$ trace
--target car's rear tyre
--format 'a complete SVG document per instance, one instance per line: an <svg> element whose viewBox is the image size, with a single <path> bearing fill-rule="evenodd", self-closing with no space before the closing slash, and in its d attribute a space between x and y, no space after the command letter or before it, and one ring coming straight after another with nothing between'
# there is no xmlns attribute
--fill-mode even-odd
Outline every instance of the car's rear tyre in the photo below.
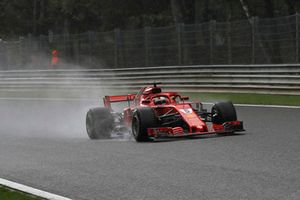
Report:
<svg viewBox="0 0 300 200"><path fill-rule="evenodd" d="M215 124L222 124L226 122L235 121L237 120L237 117L235 108L232 102L219 102L213 105L211 112L212 114L212 122Z"/></svg>
<svg viewBox="0 0 300 200"><path fill-rule="evenodd" d="M110 138L112 130L114 129L114 118L109 109L107 108L93 108L88 111L86 117L86 127L87 133L90 139L103 139Z"/></svg>
<svg viewBox="0 0 300 200"><path fill-rule="evenodd" d="M144 108L139 108L134 111L132 121L132 133L134 137L137 142L145 142L150 140L149 136L148 135L147 128L156 128L158 123L157 118L153 109L148 107L142 107Z"/></svg>

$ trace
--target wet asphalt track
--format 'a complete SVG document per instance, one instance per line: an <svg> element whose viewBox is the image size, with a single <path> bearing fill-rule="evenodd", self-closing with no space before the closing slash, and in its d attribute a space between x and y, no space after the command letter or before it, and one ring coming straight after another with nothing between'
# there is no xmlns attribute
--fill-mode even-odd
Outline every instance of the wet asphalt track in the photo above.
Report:
<svg viewBox="0 0 300 200"><path fill-rule="evenodd" d="M169 200L186 199L238 200L245 199L300 200L300 109L260 108L238 107L237 111L240 119L244 121L247 130L244 134L222 137L202 137L198 139L192 139L147 143L136 143L130 138L120 139L92 141L87 138L84 126L85 113L90 106L97 105L97 102L89 101L82 102L76 101L65 102L57 101L15 101L0 100L1 119L0 124L0 177L14 181L43 190L79 200L106 199L150 200L159 199Z"/></svg>

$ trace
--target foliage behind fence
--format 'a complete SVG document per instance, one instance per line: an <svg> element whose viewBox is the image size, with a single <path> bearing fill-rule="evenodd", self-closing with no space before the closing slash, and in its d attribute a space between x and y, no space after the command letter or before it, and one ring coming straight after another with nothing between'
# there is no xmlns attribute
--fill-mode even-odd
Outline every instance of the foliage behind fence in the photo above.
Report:
<svg viewBox="0 0 300 200"><path fill-rule="evenodd" d="M266 64L299 63L299 14L296 15L273 19L265 19L253 18L249 20L230 22L220 22L212 21L200 24L179 24L175 26L155 28L147 27L137 30L121 30L117 29L109 32L89 32L81 34L74 34L54 35L50 33L46 36L40 36L39 38L23 37L18 41L9 42L5 41L0 41L0 68L5 69L46 69L50 67L51 51L56 48L59 52L59 65L55 68L73 68L77 66L88 68L119 68L126 67L159 66L212 64Z"/></svg>

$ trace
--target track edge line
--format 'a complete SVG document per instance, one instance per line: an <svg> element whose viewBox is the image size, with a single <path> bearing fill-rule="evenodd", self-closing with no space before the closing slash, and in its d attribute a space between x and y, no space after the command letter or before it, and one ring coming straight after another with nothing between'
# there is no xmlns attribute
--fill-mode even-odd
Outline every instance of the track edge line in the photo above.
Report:
<svg viewBox="0 0 300 200"><path fill-rule="evenodd" d="M72 199L58 195L44 191L31 187L18 183L8 180L1 178L0 179L0 185L2 185L9 188L15 189L22 192L28 193L34 195L38 197L44 198L50 200L72 200Z"/></svg>
<svg viewBox="0 0 300 200"><path fill-rule="evenodd" d="M235 106L240 107L254 107L269 108L281 108L296 109L300 109L300 106L296 106L280 105L272 105L256 104L234 104ZM212 105L215 103L213 102L203 102L203 104Z"/></svg>

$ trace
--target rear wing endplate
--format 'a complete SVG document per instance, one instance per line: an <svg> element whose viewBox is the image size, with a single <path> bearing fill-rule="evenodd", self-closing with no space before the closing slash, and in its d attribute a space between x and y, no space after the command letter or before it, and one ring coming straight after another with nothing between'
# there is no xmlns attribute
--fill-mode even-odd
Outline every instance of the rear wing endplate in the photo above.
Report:
<svg viewBox="0 0 300 200"><path fill-rule="evenodd" d="M136 95L137 94L129 94L127 95L110 96L106 96L103 98L104 106L110 109L111 109L111 103L121 102L125 102L126 100L128 103L129 108L130 106L130 101L133 101L135 99Z"/></svg>

